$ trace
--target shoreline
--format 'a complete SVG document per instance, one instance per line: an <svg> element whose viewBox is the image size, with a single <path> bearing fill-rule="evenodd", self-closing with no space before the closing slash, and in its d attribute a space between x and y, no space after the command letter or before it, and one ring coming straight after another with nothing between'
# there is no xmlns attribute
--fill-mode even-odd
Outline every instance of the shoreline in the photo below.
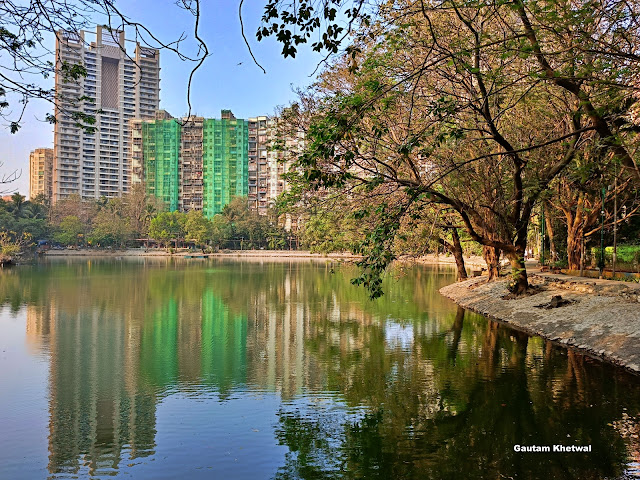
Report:
<svg viewBox="0 0 640 480"><path fill-rule="evenodd" d="M43 258L62 257L112 257L116 258L121 257L156 257L179 258L189 257L190 258L198 257L213 258L308 258L331 259L351 259L360 258L359 256L355 256L348 253L338 253L322 254L301 250L231 250L213 253L204 254L200 251L191 251L185 250L172 253L162 249L137 249L115 250L87 249L80 250L49 250L43 254Z"/></svg>
<svg viewBox="0 0 640 480"><path fill-rule="evenodd" d="M357 260L363 257L359 255L354 255L348 252L338 252L325 254L321 253L313 253L307 250L226 250L214 253L203 254L199 251L189 251L185 250L171 253L163 249L131 249L119 250L91 249L69 250L50 250L43 253L42 258L105 257L111 258L126 257L163 257L174 258L193 257L265 259L304 258L327 260ZM401 256L394 262L407 263L413 263L427 265L450 265L455 268L455 261L453 256L439 255L426 255L419 257ZM483 269L485 265L484 260L479 256L465 257L465 265L470 271Z"/></svg>
<svg viewBox="0 0 640 480"><path fill-rule="evenodd" d="M486 277L477 277L440 288L440 293L462 307L532 335L537 335L565 347L569 347L621 367L635 374L640 374L640 284L543 273L531 272L529 276L531 285L540 290L531 295L514 299L503 299L509 292L506 287L507 280L503 279L490 283L486 283ZM571 302L566 305L548 309L536 307L548 303L555 294Z"/></svg>

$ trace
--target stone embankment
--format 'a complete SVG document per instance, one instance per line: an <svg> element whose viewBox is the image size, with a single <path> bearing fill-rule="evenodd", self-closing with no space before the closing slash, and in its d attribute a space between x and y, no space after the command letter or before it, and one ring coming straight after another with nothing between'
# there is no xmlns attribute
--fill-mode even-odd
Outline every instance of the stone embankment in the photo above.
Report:
<svg viewBox="0 0 640 480"><path fill-rule="evenodd" d="M487 284L486 277L480 277L443 287L440 293L466 308L525 331L580 350L626 368L640 374L640 285L622 282L550 274L530 273L530 283L535 287L534 294L509 300L505 279ZM544 304L548 307L553 296L559 296L568 301L555 308L541 308Z"/></svg>

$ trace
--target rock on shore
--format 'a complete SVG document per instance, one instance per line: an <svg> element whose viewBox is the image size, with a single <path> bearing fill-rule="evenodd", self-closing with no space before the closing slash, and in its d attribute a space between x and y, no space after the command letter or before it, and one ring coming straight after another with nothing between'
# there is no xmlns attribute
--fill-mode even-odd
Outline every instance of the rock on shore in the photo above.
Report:
<svg viewBox="0 0 640 480"><path fill-rule="evenodd" d="M636 285L617 282L551 275L531 274L529 282L539 290L532 295L515 299L505 299L508 293L505 279L487 284L485 276L443 287L439 292L464 307L532 334L536 334L553 341L580 349L640 374L640 288ZM556 308L540 308L541 305L548 305L553 296L561 295L567 302Z"/></svg>

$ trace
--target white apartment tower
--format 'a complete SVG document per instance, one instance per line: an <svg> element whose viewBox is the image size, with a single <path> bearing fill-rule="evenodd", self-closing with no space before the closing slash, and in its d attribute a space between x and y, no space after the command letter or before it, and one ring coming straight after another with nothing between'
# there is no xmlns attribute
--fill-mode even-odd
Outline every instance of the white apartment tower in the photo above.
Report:
<svg viewBox="0 0 640 480"><path fill-rule="evenodd" d="M29 177L30 183L29 197L32 201L37 195L43 195L47 201L51 201L52 189L53 157L53 149L49 148L38 148L30 153L30 173Z"/></svg>
<svg viewBox="0 0 640 480"><path fill-rule="evenodd" d="M278 135L278 126L280 121L279 117L257 116L249 119L248 132L249 130L248 163L249 174L248 197L249 207L262 215L266 215L269 207L274 206L279 195L288 190L289 185L282 175L288 172L297 154L301 152L304 144L304 135L300 132ZM275 144L279 144L277 149Z"/></svg>
<svg viewBox="0 0 640 480"><path fill-rule="evenodd" d="M154 118L159 106L160 78L159 51L136 43L133 53L127 53L124 32L98 26L96 32L59 32L56 44L56 72L55 86L58 99L54 136L53 202L75 193L86 199L104 197L117 197L127 192L131 184L129 120L135 118ZM87 70L87 75L77 80L66 80L61 73L65 61L68 65L83 64ZM89 134L78 126L73 111L95 116L97 131ZM88 97L92 100L75 101L82 96ZM94 41L89 40L88 36L95 37Z"/></svg>

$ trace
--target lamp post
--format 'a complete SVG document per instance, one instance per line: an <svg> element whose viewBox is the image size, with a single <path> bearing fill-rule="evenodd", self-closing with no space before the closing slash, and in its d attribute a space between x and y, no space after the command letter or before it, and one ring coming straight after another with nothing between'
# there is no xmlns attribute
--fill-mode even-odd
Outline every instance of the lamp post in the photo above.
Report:
<svg viewBox="0 0 640 480"><path fill-rule="evenodd" d="M541 207L540 225L541 239L541 243L540 264L541 266L545 264L545 226L544 207Z"/></svg>
<svg viewBox="0 0 640 480"><path fill-rule="evenodd" d="M604 253L604 231L605 209L605 195L606 191L605 187L602 187L601 192L601 199L602 203L601 208L601 236L600 253L600 257L598 265L600 272L600 278L603 278L604 266L605 266Z"/></svg>
<svg viewBox="0 0 640 480"><path fill-rule="evenodd" d="M614 195L614 210L613 233L613 244L612 267L612 278L615 279L617 255L617 223L618 219L617 210L617 170L614 163L614 187L613 191Z"/></svg>

